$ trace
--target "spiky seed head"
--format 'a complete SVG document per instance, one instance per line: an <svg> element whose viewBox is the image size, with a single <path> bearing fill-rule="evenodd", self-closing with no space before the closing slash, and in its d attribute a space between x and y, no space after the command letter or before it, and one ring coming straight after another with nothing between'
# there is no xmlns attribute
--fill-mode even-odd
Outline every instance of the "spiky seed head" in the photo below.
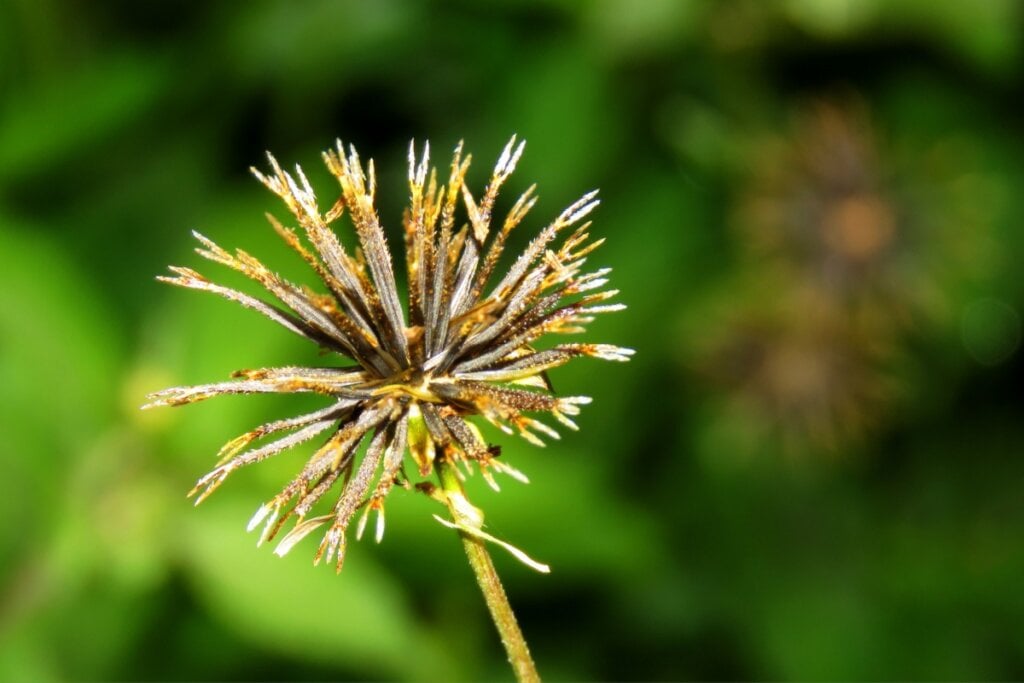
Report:
<svg viewBox="0 0 1024 683"><path fill-rule="evenodd" d="M497 458L499 447L488 445L471 418L478 417L538 445L559 433L530 414L547 413L570 429L587 397L557 397L552 394L546 373L581 355L615 362L628 360L633 350L605 344L563 343L541 350L535 345L543 335L579 332L597 314L623 309L622 305L605 303L617 290L597 291L607 284L608 268L584 272L585 261L602 240L591 241L584 220L598 204L595 191L586 194L543 228L500 278L494 273L508 237L536 203L533 186L525 191L498 225L491 214L500 188L512 173L525 147L513 137L501 154L482 196L475 198L464 182L470 160L457 145L446 183L437 185L438 170L429 166L429 144L418 160L414 143L408 152L410 199L403 223L409 301L403 310L391 253L374 204L376 181L372 161L364 168L355 150L339 143L322 157L339 184L339 197L322 213L310 183L298 166L292 176L268 153L271 173L252 173L285 202L296 227L287 227L268 214L273 229L311 266L328 293L318 294L288 281L242 250L231 253L197 232L200 256L238 271L262 285L277 302L271 303L214 283L190 268L171 267L172 276L157 278L180 287L212 292L256 311L328 351L337 362L323 367L280 367L237 371L233 381L171 388L150 395L147 407L183 405L226 394L314 392L327 398L327 406L313 412L264 424L226 443L215 468L200 479L190 494L200 503L237 470L327 433L327 437L288 486L260 507L248 525L251 531L263 526L259 542L273 539L289 520L295 523L275 549L281 556L309 534L326 527L316 560L343 562L347 528L358 510L365 508L356 528L361 537L369 511L377 513L376 540L384 535L384 500L396 482L409 483L404 454L409 451L416 476L429 477L440 462L470 471L473 465L495 489L495 471L525 482L527 477ZM347 211L358 238L361 251L351 255L331 227ZM340 491L330 514L308 517L317 502L333 489ZM518 550L484 533L477 523L471 533L501 545L530 565L543 569ZM456 212L461 199L469 225L456 231Z"/></svg>

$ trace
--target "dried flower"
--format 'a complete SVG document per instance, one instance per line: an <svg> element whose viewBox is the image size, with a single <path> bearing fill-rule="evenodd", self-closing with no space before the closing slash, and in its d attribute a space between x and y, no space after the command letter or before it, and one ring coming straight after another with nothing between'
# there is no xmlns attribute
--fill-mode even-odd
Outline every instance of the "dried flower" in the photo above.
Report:
<svg viewBox="0 0 1024 683"><path fill-rule="evenodd" d="M589 397L554 397L545 373L580 355L625 362L634 351L605 344L559 344L541 351L533 346L543 335L581 332L595 314L619 310L623 305L605 303L618 292L604 289L610 268L582 272L587 257L603 240L589 241L587 217L598 203L595 191L582 196L542 231L486 294L510 232L523 220L536 201L533 186L519 197L497 229L492 229L492 211L500 188L512 172L525 146L513 137L502 153L481 199L475 199L463 182L471 159L457 146L446 184L439 184L436 169L429 167L429 144L418 161L412 143L409 152L410 204L403 218L408 285L408 320L403 312L389 249L374 204L376 182L372 160L365 169L351 146L347 155L341 143L322 157L342 188L339 199L323 214L301 168L289 175L268 155L273 174L252 173L287 205L306 240L268 215L275 230L316 272L328 293L318 293L287 281L241 249L231 254L197 232L200 256L234 269L260 283L283 307L213 283L189 267L171 267L174 276L157 278L179 286L215 293L258 312L353 364L336 367L283 367L237 371L235 381L167 389L152 394L146 407L182 405L225 394L313 392L331 398L330 404L314 412L264 424L230 441L221 450L219 464L196 483L197 504L219 487L232 472L326 433L330 434L291 483L258 510L248 528L264 525L261 542L273 538L292 517L296 524L279 542L276 552L282 556L307 534L327 527L315 560L335 558L339 571L344 557L346 532L355 514L362 508L355 535L361 537L370 511L377 512L376 539L380 542L384 529L384 500L396 482L408 486L404 456L407 445L419 477L428 477L437 466L476 468L495 490L494 471L525 481L525 477L499 458L499 447L487 444L471 417L479 415L510 435L514 430L533 444L544 445L538 435L559 438L556 430L526 413L546 413L573 430L572 418ZM527 556L483 532L481 514L462 498L455 526L477 537L498 542L528 563ZM330 228L347 210L362 248L351 255ZM316 503L338 484L341 492L330 513L309 517ZM455 231L455 213L461 199L469 224ZM276 434L275 440L252 448L255 441ZM424 482L416 486L430 492L433 485ZM357 467L360 445L368 441Z"/></svg>

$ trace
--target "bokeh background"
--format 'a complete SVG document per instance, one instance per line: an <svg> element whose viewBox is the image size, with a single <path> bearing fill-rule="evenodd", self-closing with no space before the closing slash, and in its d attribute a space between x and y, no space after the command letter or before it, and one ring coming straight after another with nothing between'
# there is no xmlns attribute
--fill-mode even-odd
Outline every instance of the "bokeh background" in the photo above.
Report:
<svg viewBox="0 0 1024 683"><path fill-rule="evenodd" d="M291 397L227 398L179 410L138 411L146 392L174 384L221 380L237 368L320 361L310 346L238 306L154 282L168 263L199 266L188 230L195 228L295 276L303 270L261 217L285 209L246 173L270 148L286 163L302 162L318 188L332 187L317 155L340 135L378 163L382 215L395 232L406 196L404 157L409 138L430 139L438 160L462 137L478 161L470 179L477 186L513 131L529 141L509 196L538 181L541 200L516 243L589 188L603 190L594 232L609 240L592 260L608 267L630 310L595 322L587 339L636 347L628 366L581 360L553 374L560 391L594 395L577 432L544 450L506 439L505 455L534 482L493 493L477 478L470 486L493 531L554 567L550 576L535 574L498 550L494 554L542 673L549 679L1024 679L1024 415L1021 410L1024 213L1022 6L1013 0L500 0L494 3L312 0L213 3L4 0L0 6L0 672L2 680L511 679L456 536L430 518L437 505L410 491L391 495L385 543L353 543L342 575L310 566L315 540L280 560L243 530L251 514L305 458L301 451L241 473L197 510L183 497L225 440L269 418L298 412Z"/></svg>

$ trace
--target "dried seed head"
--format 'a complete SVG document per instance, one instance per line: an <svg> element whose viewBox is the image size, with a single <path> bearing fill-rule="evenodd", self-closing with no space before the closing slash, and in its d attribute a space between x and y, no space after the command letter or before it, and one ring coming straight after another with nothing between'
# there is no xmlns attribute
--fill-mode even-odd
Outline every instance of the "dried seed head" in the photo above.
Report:
<svg viewBox="0 0 1024 683"><path fill-rule="evenodd" d="M310 392L330 397L331 403L318 411L265 424L229 441L220 451L221 462L191 490L198 503L220 486L232 472L333 430L290 484L258 510L248 525L251 531L263 524L260 541L272 539L293 516L296 525L280 540L276 552L282 556L312 531L328 527L315 558L342 563L348 526L362 507L355 535L362 536L370 510L377 512L376 540L384 535L384 500L396 482L408 483L403 464L407 448L420 478L430 476L440 460L468 471L473 464L496 490L495 471L525 482L527 477L497 458L499 448L487 444L471 418L478 416L535 444L560 436L551 426L525 413L550 413L559 423L576 430L572 419L589 397L553 397L545 373L579 356L626 362L634 351L606 344L559 344L540 351L533 345L543 335L580 332L593 315L622 309L620 304L605 304L618 290L597 291L606 285L609 268L583 272L586 257L602 243L588 240L589 223L579 224L597 206L596 191L587 193L544 228L488 293L487 289L508 237L535 204L532 186L523 193L495 232L492 213L500 187L510 177L525 147L513 137L501 154L479 201L463 183L470 159L457 146L446 184L438 185L436 169L429 167L429 144L418 159L414 143L409 150L410 204L403 217L409 310L402 310L391 253L374 205L376 184L372 161L364 168L354 149L340 144L323 154L325 163L340 185L340 196L324 214L301 168L290 175L268 154L271 173L252 172L264 185L284 201L297 227L287 227L268 215L274 230L310 265L330 294L321 295L289 282L240 249L233 254L196 232L200 256L238 271L262 285L277 302L273 304L213 283L189 268L171 267L172 276L158 278L178 286L212 292L257 311L337 356L339 366L271 368L237 371L235 381L168 389L152 394L146 407L184 405L222 394ZM350 255L330 227L347 210L358 237L360 250ZM497 543L538 570L547 568L481 531L482 517L477 510L470 533ZM305 518L329 490L341 488L331 514ZM469 229L454 233L456 208L461 198ZM254 448L251 443L281 432L286 434ZM357 454L364 441L369 443L357 467ZM466 500L463 512L475 509Z"/></svg>

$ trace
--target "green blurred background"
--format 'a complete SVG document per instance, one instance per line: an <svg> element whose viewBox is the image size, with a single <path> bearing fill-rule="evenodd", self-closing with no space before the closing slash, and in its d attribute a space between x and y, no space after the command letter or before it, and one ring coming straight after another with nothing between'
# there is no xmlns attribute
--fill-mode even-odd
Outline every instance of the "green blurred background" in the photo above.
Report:
<svg viewBox="0 0 1024 683"><path fill-rule="evenodd" d="M478 189L511 132L528 139L527 153L506 191L513 197L536 180L541 198L516 244L588 188L603 190L594 232L609 239L592 261L612 267L628 311L595 322L587 339L637 348L629 366L582 360L553 374L560 392L593 395L576 432L544 450L506 439L505 454L533 480L493 494L477 477L470 486L493 531L554 568L543 577L496 550L496 559L539 666L548 679L1024 679L1024 422L1021 409L1022 201L1022 5L1014 0L642 0L451 2L283 0L219 3L2 0L0 18L0 680L510 679L510 674L455 535L430 518L437 505L412 492L391 495L384 544L353 543L342 575L310 566L311 540L282 561L243 531L249 516L305 459L299 451L240 474L197 510L183 497L225 440L269 418L298 413L295 397L223 398L198 407L140 413L144 393L164 386L221 380L236 368L317 361L316 349L236 305L154 282L168 263L197 266L190 228L293 274L303 272L261 216L285 209L246 172L270 148L285 163L302 162L317 188L331 187L317 155L339 135L378 162L382 216L395 231L406 196L404 157L409 138L430 139L439 162L461 137L478 160L470 178Z"/></svg>

